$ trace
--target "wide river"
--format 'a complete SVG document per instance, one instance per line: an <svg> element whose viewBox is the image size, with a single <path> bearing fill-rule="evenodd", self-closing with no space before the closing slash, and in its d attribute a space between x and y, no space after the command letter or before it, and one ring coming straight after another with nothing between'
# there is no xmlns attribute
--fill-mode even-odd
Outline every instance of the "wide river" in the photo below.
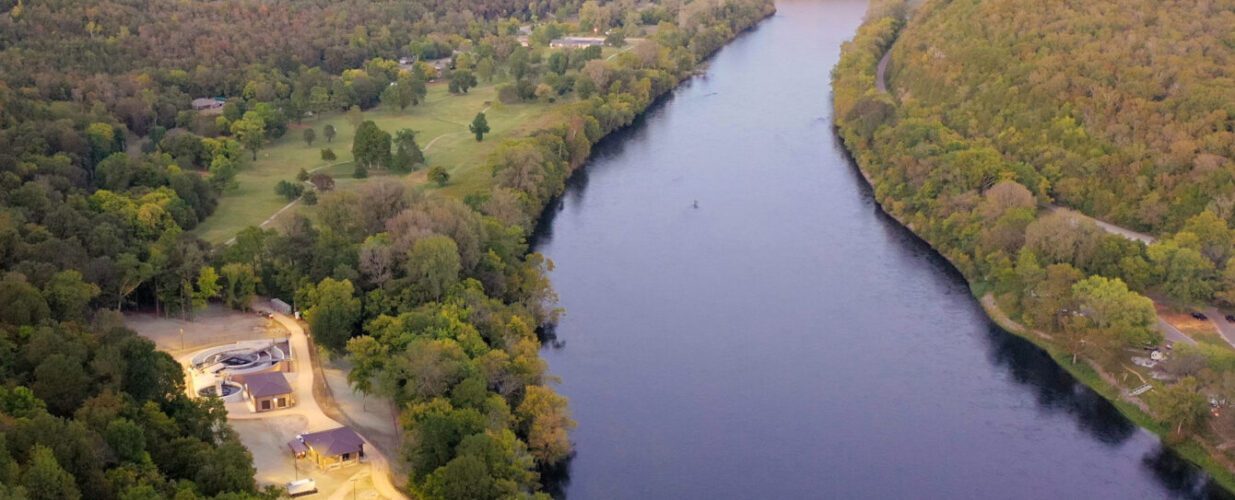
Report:
<svg viewBox="0 0 1235 500"><path fill-rule="evenodd" d="M1127 421L1109 404L1070 377L1040 350L990 323L960 277L938 255L880 211L831 130L830 75L842 43L853 35L867 7L861 0L785 0L775 15L719 52L704 75L689 81L628 129L606 140L543 222L537 246L558 264L552 278L567 314L543 352L579 424L572 436L578 452L558 482L559 494L579 498L1149 498L1204 496L1212 488L1203 475L1162 448L1157 438Z"/></svg>

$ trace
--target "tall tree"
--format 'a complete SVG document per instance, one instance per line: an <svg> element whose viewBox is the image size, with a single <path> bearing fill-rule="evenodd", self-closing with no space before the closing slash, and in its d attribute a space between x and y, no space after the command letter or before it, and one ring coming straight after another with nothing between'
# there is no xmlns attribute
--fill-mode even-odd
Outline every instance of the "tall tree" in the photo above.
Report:
<svg viewBox="0 0 1235 500"><path fill-rule="evenodd" d="M365 120L357 129L353 142L352 153L357 164L365 168L390 166L391 161L391 139L390 134L381 130L372 120Z"/></svg>
<svg viewBox="0 0 1235 500"><path fill-rule="evenodd" d="M359 299L355 297L355 290L350 280L337 280L330 278L325 278L309 292L309 301L313 305L306 310L305 316L314 339L323 346L335 352L342 352L346 347L347 342L360 319L361 307Z"/></svg>
<svg viewBox="0 0 1235 500"><path fill-rule="evenodd" d="M266 138L265 124L261 117L251 111L242 118L233 122L230 127L230 131L243 146L251 152L253 161L257 159L256 152L263 144Z"/></svg>
<svg viewBox="0 0 1235 500"><path fill-rule="evenodd" d="M61 467L51 449L41 445L35 445L31 453L30 464L23 475L23 484L30 499L35 500L76 500L81 498L81 494L75 482L74 477Z"/></svg>
<svg viewBox="0 0 1235 500"><path fill-rule="evenodd" d="M482 141L484 137L490 130L486 117L484 112L479 112L474 118L469 126L469 130L473 133L476 140L478 142Z"/></svg>

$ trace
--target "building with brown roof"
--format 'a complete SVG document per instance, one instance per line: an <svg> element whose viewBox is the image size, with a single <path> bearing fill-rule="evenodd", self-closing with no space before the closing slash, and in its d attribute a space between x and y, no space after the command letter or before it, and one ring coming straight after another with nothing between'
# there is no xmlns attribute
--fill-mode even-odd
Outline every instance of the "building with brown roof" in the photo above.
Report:
<svg viewBox="0 0 1235 500"><path fill-rule="evenodd" d="M289 443L289 447L296 458L307 458L323 469L332 469L357 463L364 455L364 440L356 433L346 426L333 429L299 435Z"/></svg>
<svg viewBox="0 0 1235 500"><path fill-rule="evenodd" d="M237 377L242 385L249 408L255 413L287 408L295 405L294 393L285 375L281 372L265 372Z"/></svg>

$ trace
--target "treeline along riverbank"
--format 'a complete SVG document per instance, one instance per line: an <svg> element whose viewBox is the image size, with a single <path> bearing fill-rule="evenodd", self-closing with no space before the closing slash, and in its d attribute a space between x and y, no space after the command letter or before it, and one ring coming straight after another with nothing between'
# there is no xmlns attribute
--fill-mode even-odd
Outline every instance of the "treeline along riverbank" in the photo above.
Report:
<svg viewBox="0 0 1235 500"><path fill-rule="evenodd" d="M1216 325L1183 331L1168 350L1159 321L1199 309L1214 310L1230 306L1232 233L1227 202L1231 166L1228 134L1182 125L1198 118L1188 113L1177 116L1176 155L1144 161L1153 145L1166 139L1144 130L1128 131L1109 126L1099 108L1119 102L1141 102L1149 76L1129 71L1121 85L1102 86L1102 101L1059 89L1087 86L1078 67L1094 63L1140 67L1155 56L1138 52L1096 53L1098 46L1122 45L1113 39L1090 45L1073 35L1091 25L1122 25L1122 14L1085 8L1031 11L1014 2L926 2L911 13L903 2L876 2L833 73L836 128L883 209L925 239L966 277L975 295L999 325L1043 347L1065 368L1118 406L1123 413L1206 470L1228 491L1235 485L1228 443L1235 434L1235 413L1227 402L1235 400L1235 352L1220 334L1223 317L1212 318ZM1213 92L1188 74L1175 75L1180 83L1145 107L1124 110L1169 121L1163 107L1183 106ZM1107 232L1087 218L1051 208L1061 202L1092 215L1167 234L1150 243ZM1177 9L1146 8L1164 14L1163 25L1204 24L1231 13L1207 13L1201 5L1180 5ZM1187 44L1164 26L1148 25L1135 30L1136 43ZM1189 165L1191 174L1154 172L1172 163ZM1114 200L1141 197L1141 213ZM1023 32L1040 28L1055 34L1034 39ZM1199 64L1208 65L1228 56L1221 49ZM879 60L891 53L883 76ZM1205 36L1220 36L1219 30L1201 29Z"/></svg>
<svg viewBox="0 0 1235 500"><path fill-rule="evenodd" d="M526 245L536 220L601 137L628 124L653 101L689 76L718 48L775 10L766 0L693 1L650 5L587 2L396 4L355 1L272 5L236 0L215 4L157 2L143 9L122 1L88 5L0 2L0 262L6 272L0 281L0 484L7 495L37 498L266 498L278 493L255 485L251 458L229 429L219 401L188 399L178 364L123 327L116 312L137 307L188 317L210 300L244 309L256 295L282 298L303 310L317 346L354 361L350 379L358 389L399 403L410 489L421 498L543 497L539 472L572 454L567 401L555 392L538 353L537 328L554 323L559 312L546 273L553 265ZM430 75L424 60L450 58L452 91L475 84L470 72L498 71L514 81L502 91L510 100L551 99L565 103L545 127L500 144L487 162L492 181L459 199L389 181L371 183L356 191L321 191L313 218L294 214L277 229L245 228L229 246L212 246L186 231L212 214L218 198L265 143L312 113L416 101ZM645 36L628 51L601 60L592 49L545 52L550 39L582 29ZM416 143L371 133L363 149L376 168L389 168ZM190 104L192 96L222 96L227 101L216 113ZM551 18L532 27L527 48L519 44L520 23ZM416 63L406 70L395 61L408 52Z"/></svg>

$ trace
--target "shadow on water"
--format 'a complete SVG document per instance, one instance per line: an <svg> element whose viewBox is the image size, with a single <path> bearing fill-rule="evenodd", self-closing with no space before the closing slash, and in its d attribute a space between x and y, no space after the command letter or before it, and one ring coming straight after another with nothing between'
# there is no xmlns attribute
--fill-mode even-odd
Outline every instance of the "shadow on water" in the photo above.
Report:
<svg viewBox="0 0 1235 500"><path fill-rule="evenodd" d="M675 99L676 95L690 87L694 79L688 79L672 91L666 93L654 101L645 112L637 115L631 124L610 133L593 146L589 157L584 164L574 171L567 180L564 193L547 203L529 238L530 248L535 249L550 242L553 234L553 223L558 213L565 209L567 199L577 202L583 199L588 187L590 173L596 169L621 164L621 162L608 160L620 157L629 145L646 139L648 121L654 119L661 114L666 106Z"/></svg>
<svg viewBox="0 0 1235 500"><path fill-rule="evenodd" d="M988 358L993 365L1007 370L1012 381L1025 387L1033 393L1038 409L1050 413L1061 413L1071 416L1080 428L1097 441L1113 447L1118 446L1139 432L1139 427L1127 418L1109 401L1077 380L1054 360L1048 353L1029 341L1005 330L988 320L986 335ZM909 249L934 269L948 276L955 286L949 288L949 292L969 293L968 283L962 273L924 240L882 209L875 198L873 189L861 173L849 151L845 148L836 128L832 127L834 149L847 160L851 177L863 202L869 205L884 231L896 241ZM1170 449L1159 444L1153 452L1143 457L1142 463L1168 490L1184 498L1235 499L1232 494L1210 479L1206 473Z"/></svg>

